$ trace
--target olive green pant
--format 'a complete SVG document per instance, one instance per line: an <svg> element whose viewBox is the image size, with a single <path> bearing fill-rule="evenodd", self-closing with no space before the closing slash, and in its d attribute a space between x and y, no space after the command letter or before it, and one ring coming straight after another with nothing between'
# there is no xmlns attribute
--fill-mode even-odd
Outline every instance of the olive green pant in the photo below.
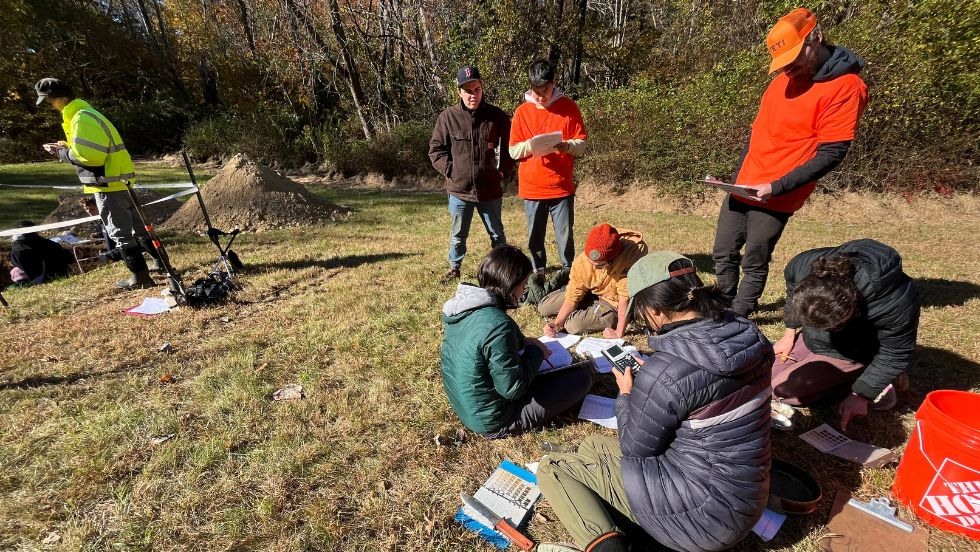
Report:
<svg viewBox="0 0 980 552"><path fill-rule="evenodd" d="M589 292L578 304L563 324L567 333L574 334L600 332L607 328L614 328L617 323L617 308L606 301L599 298ZM539 313L543 316L548 317L556 316L564 302L565 298L566 288L564 287L545 296L538 304Z"/></svg>
<svg viewBox="0 0 980 552"><path fill-rule="evenodd" d="M537 473L539 487L559 519L569 532L578 547L584 550L588 544L600 536L611 531L625 532L615 522L610 511L614 509L631 521L636 522L628 503L621 470L622 455L617 437L599 436L590 436L580 444L576 453L549 454L542 458Z"/></svg>

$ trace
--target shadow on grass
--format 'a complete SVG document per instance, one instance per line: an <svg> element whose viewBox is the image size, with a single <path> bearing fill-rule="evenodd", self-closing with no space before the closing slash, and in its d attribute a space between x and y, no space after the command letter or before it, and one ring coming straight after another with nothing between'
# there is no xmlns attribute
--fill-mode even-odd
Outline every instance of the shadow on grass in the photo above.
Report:
<svg viewBox="0 0 980 552"><path fill-rule="evenodd" d="M246 263L245 271L249 272L258 271L285 270L299 270L316 267L327 270L339 268L354 268L366 264L389 261L406 257L420 255L417 253L393 252L389 253L345 256L328 259L303 259L255 264Z"/></svg>
<svg viewBox="0 0 980 552"><path fill-rule="evenodd" d="M0 381L0 391L12 389L19 389L24 390L38 388L51 385L72 384L83 380L118 374L133 368L125 365L98 372L93 372L77 373L61 376L53 376L37 375L28 377L20 380L8 381Z"/></svg>
<svg viewBox="0 0 980 552"><path fill-rule="evenodd" d="M972 282L957 281L935 278L918 278L914 280L919 288L923 307L936 307L959 306L976 297L980 297L980 285Z"/></svg>

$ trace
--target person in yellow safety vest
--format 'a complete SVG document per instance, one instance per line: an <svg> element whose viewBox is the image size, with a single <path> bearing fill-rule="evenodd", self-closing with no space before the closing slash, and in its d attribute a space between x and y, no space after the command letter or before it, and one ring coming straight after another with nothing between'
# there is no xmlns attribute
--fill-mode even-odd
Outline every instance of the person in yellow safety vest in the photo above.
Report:
<svg viewBox="0 0 980 552"><path fill-rule="evenodd" d="M44 144L44 149L61 161L73 164L85 191L94 195L100 217L109 235L119 246L124 262L132 274L129 278L118 281L116 285L124 289L147 288L156 285L148 271L163 271L159 257L127 191L127 184L136 179L133 162L117 130L107 118L82 99L75 98L70 87L58 78L44 78L36 83L37 104L46 103L62 115L66 141ZM151 255L153 262L149 267L143 256L143 250Z"/></svg>

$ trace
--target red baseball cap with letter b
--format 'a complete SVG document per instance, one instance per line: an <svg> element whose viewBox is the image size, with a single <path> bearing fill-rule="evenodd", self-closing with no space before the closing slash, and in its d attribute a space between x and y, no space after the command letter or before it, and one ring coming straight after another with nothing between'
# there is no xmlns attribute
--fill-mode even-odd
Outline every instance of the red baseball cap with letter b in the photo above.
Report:
<svg viewBox="0 0 980 552"><path fill-rule="evenodd" d="M766 37L766 45L772 57L769 73L771 73L780 69L791 63L798 57L804 46L806 37L814 30L817 24L817 18L812 12L805 8L797 8L777 21Z"/></svg>

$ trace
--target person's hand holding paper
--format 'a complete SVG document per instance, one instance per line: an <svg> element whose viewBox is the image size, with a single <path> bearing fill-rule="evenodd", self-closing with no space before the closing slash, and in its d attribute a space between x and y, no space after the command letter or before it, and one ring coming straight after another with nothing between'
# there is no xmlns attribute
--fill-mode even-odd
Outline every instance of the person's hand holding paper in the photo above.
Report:
<svg viewBox="0 0 980 552"><path fill-rule="evenodd" d="M549 133L536 135L528 140L531 150L532 157L541 157L558 151L558 146L563 143L563 136L561 130ZM567 144L564 145L566 152L567 150Z"/></svg>

